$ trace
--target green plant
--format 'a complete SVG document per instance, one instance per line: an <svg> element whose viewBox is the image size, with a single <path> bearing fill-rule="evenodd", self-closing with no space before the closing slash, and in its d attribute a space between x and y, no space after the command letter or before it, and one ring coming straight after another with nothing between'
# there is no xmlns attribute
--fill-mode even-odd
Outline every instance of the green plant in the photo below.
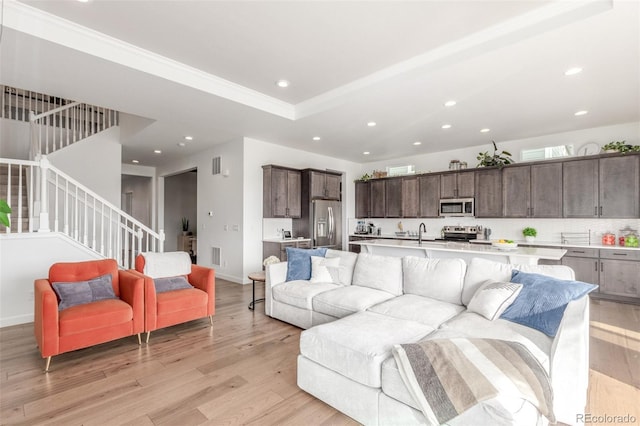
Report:
<svg viewBox="0 0 640 426"><path fill-rule="evenodd" d="M0 223L1 223L7 227L10 227L10 220L8 214L10 214L12 210L11 209L5 200L0 199Z"/></svg>
<svg viewBox="0 0 640 426"><path fill-rule="evenodd" d="M602 148L604 151L611 150L619 152L623 154L630 152L640 152L640 145L634 145L626 144L626 141L613 141L603 146Z"/></svg>
<svg viewBox="0 0 640 426"><path fill-rule="evenodd" d="M355 181L363 181L365 182L371 179L371 176L367 173L365 173L358 179Z"/></svg>
<svg viewBox="0 0 640 426"><path fill-rule="evenodd" d="M189 220L185 217L183 217L181 221L182 225L182 229L185 233L186 232L189 230Z"/></svg>
<svg viewBox="0 0 640 426"><path fill-rule="evenodd" d="M495 142L496 141L492 141L494 149L493 155L486 152L478 154L477 159L480 161L477 167L490 167L494 166L500 168L504 167L506 165L514 163L513 159L510 157L512 154L506 151L497 152L497 146Z"/></svg>
<svg viewBox="0 0 640 426"><path fill-rule="evenodd" d="M522 232L524 236L536 237L537 236L537 232L535 228L529 227L525 227Z"/></svg>

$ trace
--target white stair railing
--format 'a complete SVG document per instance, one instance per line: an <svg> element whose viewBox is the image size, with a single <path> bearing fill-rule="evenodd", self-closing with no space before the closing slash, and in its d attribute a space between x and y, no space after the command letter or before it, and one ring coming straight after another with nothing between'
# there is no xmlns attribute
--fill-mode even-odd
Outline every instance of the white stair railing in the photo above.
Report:
<svg viewBox="0 0 640 426"><path fill-rule="evenodd" d="M13 212L9 214L11 226L6 228L6 233L16 232L21 233L26 231L33 232L33 222L30 218L34 201L33 197L34 189L35 173L38 167L38 163L34 161L30 161L10 159L0 159L0 199L5 199L11 207Z"/></svg>
<svg viewBox="0 0 640 426"><path fill-rule="evenodd" d="M62 148L112 127L118 125L119 115L117 111L80 102L73 102L38 114L30 112L31 134L31 153L33 158L40 154L48 154Z"/></svg>
<svg viewBox="0 0 640 426"><path fill-rule="evenodd" d="M29 179L29 211L33 219L38 218L37 232L61 232L105 257L114 258L122 268L129 269L135 267L135 256L142 251L163 252L164 234L162 230L157 233L50 164L45 155L38 161L24 161L0 158L0 167L8 166L9 176L6 183L0 180L0 198L11 199L12 184L23 174L12 174L12 170L17 166L21 169L26 168ZM18 217L10 216L12 220L23 220L19 213L23 210L18 206ZM29 232L35 230L34 221L29 220ZM39 192L39 207L34 199L34 194ZM7 227L6 232L11 234L11 229Z"/></svg>

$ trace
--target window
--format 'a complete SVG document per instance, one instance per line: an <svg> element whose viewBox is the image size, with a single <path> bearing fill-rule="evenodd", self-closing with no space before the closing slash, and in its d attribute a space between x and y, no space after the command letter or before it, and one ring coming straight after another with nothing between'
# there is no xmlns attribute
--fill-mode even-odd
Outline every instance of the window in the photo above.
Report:
<svg viewBox="0 0 640 426"><path fill-rule="evenodd" d="M573 145L558 145L560 146L555 146L536 149L524 150L521 151L521 161L533 161L540 160L573 156L574 154L574 149Z"/></svg>
<svg viewBox="0 0 640 426"><path fill-rule="evenodd" d="M407 165L405 166L386 167L387 172L387 176L398 176L415 174L415 165Z"/></svg>

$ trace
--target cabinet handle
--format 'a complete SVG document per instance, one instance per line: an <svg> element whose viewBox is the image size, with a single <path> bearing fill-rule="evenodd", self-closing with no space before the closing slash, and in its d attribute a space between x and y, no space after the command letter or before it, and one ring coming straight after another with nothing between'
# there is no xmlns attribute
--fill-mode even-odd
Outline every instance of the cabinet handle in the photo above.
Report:
<svg viewBox="0 0 640 426"><path fill-rule="evenodd" d="M596 259L595 264L595 272L598 272L598 262Z"/></svg>
<svg viewBox="0 0 640 426"><path fill-rule="evenodd" d="M597 216L598 214L598 208L596 205L594 208L594 216Z"/></svg>
<svg viewBox="0 0 640 426"><path fill-rule="evenodd" d="M599 215L602 216L603 212L603 208L604 207L600 206L599 211Z"/></svg>
<svg viewBox="0 0 640 426"><path fill-rule="evenodd" d="M613 253L614 256L627 256L627 253Z"/></svg>
<svg viewBox="0 0 640 426"><path fill-rule="evenodd" d="M600 271L603 272L603 262L600 262Z"/></svg>
<svg viewBox="0 0 640 426"><path fill-rule="evenodd" d="M584 254L585 252L583 251L573 250L572 253L579 253Z"/></svg>

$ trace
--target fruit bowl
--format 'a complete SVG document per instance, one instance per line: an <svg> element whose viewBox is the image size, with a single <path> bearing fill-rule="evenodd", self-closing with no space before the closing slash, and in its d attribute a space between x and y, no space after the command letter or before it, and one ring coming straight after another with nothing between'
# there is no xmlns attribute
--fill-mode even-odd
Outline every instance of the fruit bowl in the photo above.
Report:
<svg viewBox="0 0 640 426"><path fill-rule="evenodd" d="M513 250L517 248L518 246L519 245L511 240L498 240L492 242L492 247L496 248L500 250Z"/></svg>

